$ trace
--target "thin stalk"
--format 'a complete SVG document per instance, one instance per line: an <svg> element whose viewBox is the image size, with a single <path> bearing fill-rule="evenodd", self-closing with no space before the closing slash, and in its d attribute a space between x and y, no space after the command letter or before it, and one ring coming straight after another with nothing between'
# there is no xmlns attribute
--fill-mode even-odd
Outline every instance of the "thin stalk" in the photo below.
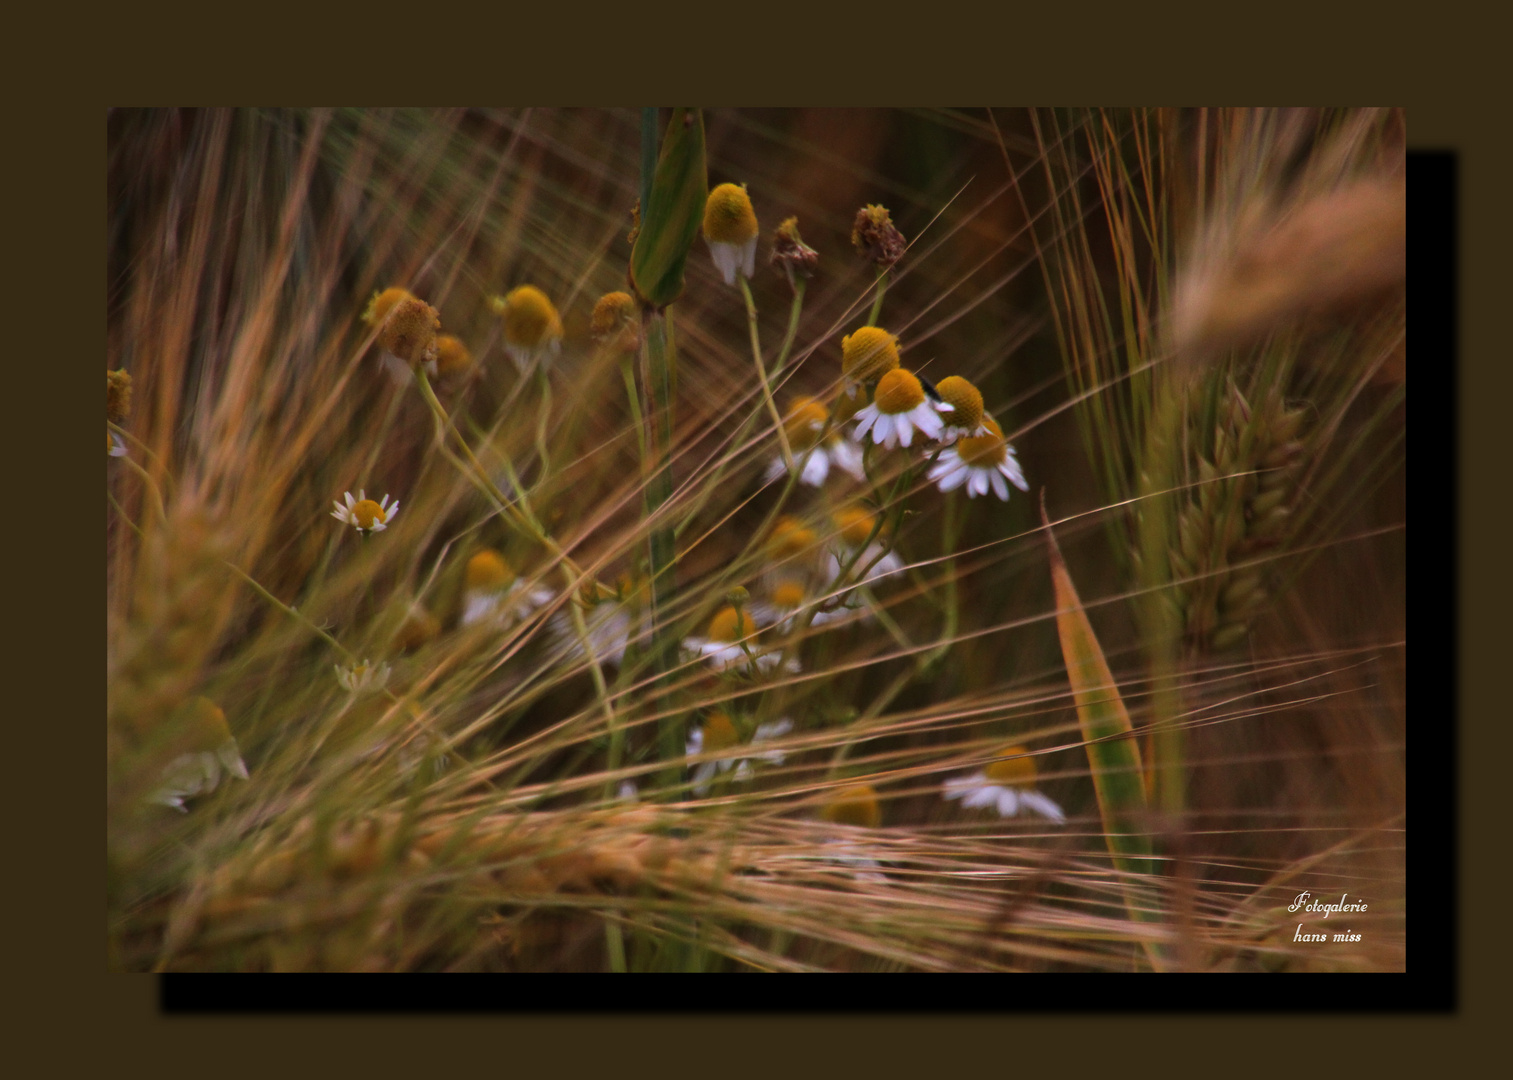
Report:
<svg viewBox="0 0 1513 1080"><path fill-rule="evenodd" d="M539 470L536 481L538 485L546 478L550 470L546 437L552 406L552 393L550 375L544 360L538 359L536 367L541 397L537 419L536 446L539 462Z"/></svg>
<svg viewBox="0 0 1513 1080"><path fill-rule="evenodd" d="M931 672L943 658L954 641L959 625L959 603L955 549L958 538L960 508L958 498L960 492L953 490L945 494L942 522L942 550L947 557L944 564L946 573L945 588L945 619L941 637L941 643L921 660L918 666L922 675Z"/></svg>
<svg viewBox="0 0 1513 1080"><path fill-rule="evenodd" d="M737 274L747 313L749 333L753 357L764 399L777 433L781 455L789 473L795 473L796 469L784 426L773 397L762 358L758 327L758 313L745 275Z"/></svg>
<svg viewBox="0 0 1513 1080"><path fill-rule="evenodd" d="M786 365L799 325L804 292L805 280L797 279L783 346L772 368L771 378L775 380ZM704 485L691 510L678 525L675 530L675 536L680 536L702 511L709 500L721 487L721 483L732 459L728 458L717 466L709 482ZM757 415L754 411L742 423L731 443L734 447L742 446ZM779 507L783 505L792 489L795 476L790 468L790 481L779 501ZM828 428L817 444L822 445L828 433ZM759 531L754 536L763 536L763 532Z"/></svg>
<svg viewBox="0 0 1513 1080"><path fill-rule="evenodd" d="M882 267L877 274L874 301L868 319L867 325L876 326L879 319L888 282L888 269Z"/></svg>

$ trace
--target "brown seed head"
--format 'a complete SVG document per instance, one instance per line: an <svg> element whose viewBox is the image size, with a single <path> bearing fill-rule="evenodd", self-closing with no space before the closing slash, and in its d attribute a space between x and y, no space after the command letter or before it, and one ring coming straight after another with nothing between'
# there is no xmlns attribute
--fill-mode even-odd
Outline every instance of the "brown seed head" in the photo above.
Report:
<svg viewBox="0 0 1513 1080"><path fill-rule="evenodd" d="M123 421L130 415L131 395L131 377L123 368L115 371L107 371L107 420L118 423Z"/></svg>
<svg viewBox="0 0 1513 1080"><path fill-rule="evenodd" d="M858 254L872 262L880 268L892 267L902 256L907 246L904 237L892 223L888 209L880 205L869 205L859 210L855 220L851 238Z"/></svg>
<svg viewBox="0 0 1513 1080"><path fill-rule="evenodd" d="M437 355L437 336L440 326L439 314L436 309L415 297L406 294L392 305L382 323L378 336L378 342L383 349L412 366L416 366L435 360Z"/></svg>
<svg viewBox="0 0 1513 1080"><path fill-rule="evenodd" d="M782 222L774 234L770 259L771 264L782 267L792 283L795 276L807 279L812 277L818 262L818 252L803 242L798 230L796 217L791 217Z"/></svg>

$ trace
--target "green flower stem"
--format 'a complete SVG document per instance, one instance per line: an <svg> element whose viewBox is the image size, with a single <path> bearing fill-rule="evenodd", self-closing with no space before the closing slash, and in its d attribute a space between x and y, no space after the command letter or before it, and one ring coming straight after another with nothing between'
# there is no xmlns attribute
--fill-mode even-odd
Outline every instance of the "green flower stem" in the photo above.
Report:
<svg viewBox="0 0 1513 1080"><path fill-rule="evenodd" d="M436 396L423 369L416 369L416 381L432 411L435 422L437 445L452 464L493 500L509 520L513 520L533 539L545 546L557 560L570 597L576 595L583 573L542 527L531 510L523 488L506 455L504 465L511 484L520 495L517 504L512 504L497 487L477 460L460 431L456 431ZM613 733L618 727L601 667L591 646L582 613L571 598L568 603L572 625L585 654L598 699L605 716L607 728ZM447 448L445 434L450 428L467 458L466 464Z"/></svg>
<svg viewBox="0 0 1513 1080"><path fill-rule="evenodd" d="M777 409L771 390L762 357L758 329L758 314L746 277L738 273L737 277L746 307L751 347L761 389L778 437L780 450L784 463L791 474L797 471L781 416Z"/></svg>
<svg viewBox="0 0 1513 1080"><path fill-rule="evenodd" d="M783 342L773 366L772 376L775 380L781 373L785 366L796 338L807 281L798 277L793 284L794 293L791 304L788 324Z"/></svg>
<svg viewBox="0 0 1513 1080"><path fill-rule="evenodd" d="M791 306L788 325L783 346L772 370L771 377L775 381L786 365L799 326L805 282L799 278ZM704 485L691 510L676 527L675 535L680 536L702 511L712 496L721 489L721 483L732 461L728 458L717 466L709 481ZM752 534L754 538L762 538L791 493L797 478L791 469L788 483L779 499L778 506L769 516L763 528ZM744 420L731 445L738 447L742 445L756 419L755 411ZM822 445L829 432L828 428L816 445Z"/></svg>
<svg viewBox="0 0 1513 1080"><path fill-rule="evenodd" d="M651 526L649 533L649 559L651 574L651 651L659 702L658 743L661 760L670 761L683 755L679 718L666 694L667 677L673 665L675 643L670 616L676 598L675 555L675 534L671 525L662 521ZM643 352L643 374L653 405L648 442L650 453L645 505L648 523L652 523L672 495L673 400L671 370L673 363L669 338L669 315L665 312L653 312L647 321ZM663 777L664 784L677 784L675 767Z"/></svg>
<svg viewBox="0 0 1513 1080"><path fill-rule="evenodd" d="M549 371L544 360L538 359L536 369L541 397L537 418L536 447L540 465L537 480L538 485L549 475L550 468L546 436L549 424L552 405L552 391Z"/></svg>
<svg viewBox="0 0 1513 1080"><path fill-rule="evenodd" d="M888 270L884 268L878 271L876 281L874 301L868 319L867 325L877 327L888 282Z"/></svg>
<svg viewBox="0 0 1513 1080"><path fill-rule="evenodd" d="M931 673L944 657L953 643L959 626L959 601L955 550L959 532L959 491L945 492L945 505L942 517L942 551L947 557L945 561L945 618L940 644L920 660L918 666L922 676Z"/></svg>
<svg viewBox="0 0 1513 1080"><path fill-rule="evenodd" d="M265 600L291 618L304 625L349 661L353 661L357 658L331 635L295 608L285 604L239 567L227 560L225 564Z"/></svg>
<svg viewBox="0 0 1513 1080"><path fill-rule="evenodd" d="M640 459L644 464L648 459L647 435L634 373L633 355L629 353L622 353L620 363L622 378L625 384L628 404L636 434Z"/></svg>

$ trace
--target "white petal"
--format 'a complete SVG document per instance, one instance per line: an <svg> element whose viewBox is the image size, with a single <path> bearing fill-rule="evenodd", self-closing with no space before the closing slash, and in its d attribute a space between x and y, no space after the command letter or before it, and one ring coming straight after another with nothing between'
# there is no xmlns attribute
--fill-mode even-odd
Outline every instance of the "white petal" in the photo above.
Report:
<svg viewBox="0 0 1513 1080"><path fill-rule="evenodd" d="M880 414L875 405L868 405L858 411L854 416L858 423L853 436L858 441L862 441L867 433L880 418ZM878 438L874 433L874 442Z"/></svg>
<svg viewBox="0 0 1513 1080"><path fill-rule="evenodd" d="M1013 788L1004 787L999 789L997 804L1000 817L1009 817L1017 814L1019 807L1019 799Z"/></svg>
<svg viewBox="0 0 1513 1080"><path fill-rule="evenodd" d="M949 472L940 479L939 486L942 492L952 491L962 486L970 477L970 470L958 462Z"/></svg>
<svg viewBox="0 0 1513 1080"><path fill-rule="evenodd" d="M733 776L733 779L737 781L747 781L752 775L752 768L747 760L741 760L736 766Z"/></svg>
<svg viewBox="0 0 1513 1080"><path fill-rule="evenodd" d="M944 423L938 412L929 407L930 403L926 402L912 411L910 415L915 426L931 439L938 439L944 428Z"/></svg>
<svg viewBox="0 0 1513 1080"><path fill-rule="evenodd" d="M727 285L734 285L741 253L738 247L732 244L713 241L707 241L713 262Z"/></svg>
<svg viewBox="0 0 1513 1080"><path fill-rule="evenodd" d="M784 718L779 720L759 725L753 736L753 743L788 734L793 728L792 719Z"/></svg>
<svg viewBox="0 0 1513 1080"><path fill-rule="evenodd" d="M692 778L693 783L692 790L699 796L707 795L709 788L709 781L714 777L716 770L716 762L706 762L698 767Z"/></svg>
<svg viewBox="0 0 1513 1080"><path fill-rule="evenodd" d="M963 808L977 808L994 806L998 801L999 788L990 784L978 787L968 794L963 800Z"/></svg>
<svg viewBox="0 0 1513 1080"><path fill-rule="evenodd" d="M910 446L914 430L913 422L909 413L902 413L894 416L894 422L898 437L899 444L906 448Z"/></svg>
<svg viewBox="0 0 1513 1080"><path fill-rule="evenodd" d="M985 778L985 774L980 772L965 776L949 778L943 782L944 797L948 799L962 798L977 790Z"/></svg>
<svg viewBox="0 0 1513 1080"><path fill-rule="evenodd" d="M686 755L693 756L702 752L703 738L703 732L702 728L696 728L689 733L686 743Z"/></svg>
<svg viewBox="0 0 1513 1080"><path fill-rule="evenodd" d="M1045 796L1037 792L1022 792L1019 797L1024 807L1034 811L1059 824L1065 822L1066 818L1064 813L1057 803Z"/></svg>
<svg viewBox="0 0 1513 1080"><path fill-rule="evenodd" d="M862 448L848 439L841 439L833 443L830 449L831 462L858 480L865 480Z"/></svg>
<svg viewBox="0 0 1513 1080"><path fill-rule="evenodd" d="M1007 481L1000 471L995 470L988 474L994 491L999 499L1003 501L1008 501L1009 497L1009 491Z"/></svg>
<svg viewBox="0 0 1513 1080"><path fill-rule="evenodd" d="M777 480L782 474L784 470L784 464L780 456L772 460L765 471L763 480L764 484L770 484Z"/></svg>
<svg viewBox="0 0 1513 1080"><path fill-rule="evenodd" d="M497 593L478 591L470 591L465 598L465 607L460 623L465 626L473 625L495 614L500 605L500 598Z"/></svg>
<svg viewBox="0 0 1513 1080"><path fill-rule="evenodd" d="M755 256L758 236L754 236L739 249L742 273L750 280L754 275Z"/></svg>
<svg viewBox="0 0 1513 1080"><path fill-rule="evenodd" d="M972 469L969 484L969 497L974 497L979 494L984 495L988 493L989 483L987 473L980 469Z"/></svg>
<svg viewBox="0 0 1513 1080"><path fill-rule="evenodd" d="M999 467L1000 471L1023 492L1028 492L1029 486L1017 461L1011 453Z"/></svg>
<svg viewBox="0 0 1513 1080"><path fill-rule="evenodd" d="M879 413L876 422L873 426L872 433L874 443L882 444L888 447L895 445L895 434L894 417L890 414Z"/></svg>
<svg viewBox="0 0 1513 1080"><path fill-rule="evenodd" d="M809 486L818 487L823 485L828 475L829 469L829 459L825 451L819 447L809 452L802 468L801 482Z"/></svg>

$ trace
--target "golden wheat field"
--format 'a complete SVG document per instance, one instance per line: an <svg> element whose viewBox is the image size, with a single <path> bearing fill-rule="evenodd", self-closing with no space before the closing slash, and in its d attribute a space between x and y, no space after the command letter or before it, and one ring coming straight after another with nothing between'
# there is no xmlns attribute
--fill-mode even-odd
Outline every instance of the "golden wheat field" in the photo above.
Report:
<svg viewBox="0 0 1513 1080"><path fill-rule="evenodd" d="M107 966L114 971L1405 971L1405 115L1398 109L630 109L111 110L107 123Z"/></svg>

